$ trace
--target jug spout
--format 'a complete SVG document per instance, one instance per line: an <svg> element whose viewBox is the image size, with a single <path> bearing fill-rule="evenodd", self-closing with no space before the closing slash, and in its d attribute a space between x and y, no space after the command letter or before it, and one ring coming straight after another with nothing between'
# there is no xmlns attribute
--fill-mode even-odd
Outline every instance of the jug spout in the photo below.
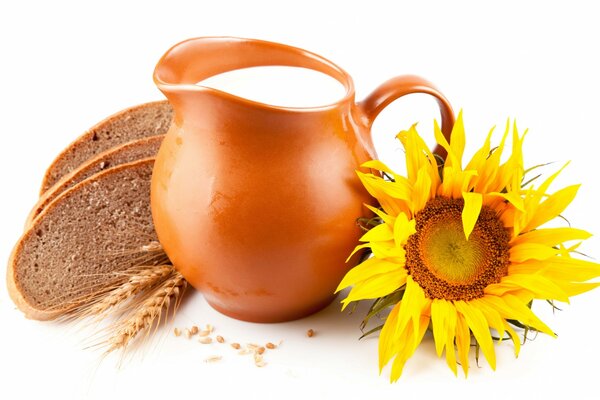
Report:
<svg viewBox="0 0 600 400"><path fill-rule="evenodd" d="M189 97L204 96L221 96L227 93L198 85L198 83L210 77L223 73L240 69L264 66L283 66L307 68L329 75L341 83L346 91L345 99L353 98L354 92L353 84L349 75L335 64L315 54L302 49L265 41L231 37L203 37L187 40L175 45L164 54L157 64L154 73L154 80L159 89L163 92L175 108Z"/></svg>

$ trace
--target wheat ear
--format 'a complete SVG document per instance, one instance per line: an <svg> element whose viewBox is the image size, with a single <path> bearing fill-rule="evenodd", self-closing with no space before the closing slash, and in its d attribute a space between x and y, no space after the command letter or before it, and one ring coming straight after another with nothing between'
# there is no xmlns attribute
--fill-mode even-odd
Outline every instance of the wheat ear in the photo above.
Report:
<svg viewBox="0 0 600 400"><path fill-rule="evenodd" d="M173 271L172 265L160 265L158 266L152 266L136 267L126 272L131 274L126 282L100 297L98 301L88 306L80 317L95 316L102 317L108 310L130 299L135 295L143 291L151 289L168 277Z"/></svg>
<svg viewBox="0 0 600 400"><path fill-rule="evenodd" d="M106 354L119 349L125 348L140 332L149 328L156 322L160 322L160 318L164 309L168 311L169 307L174 302L176 307L187 285L187 283L181 274L172 268L166 280L155 287L139 304L135 306L131 314L120 321L115 328L115 334L108 339L108 347Z"/></svg>

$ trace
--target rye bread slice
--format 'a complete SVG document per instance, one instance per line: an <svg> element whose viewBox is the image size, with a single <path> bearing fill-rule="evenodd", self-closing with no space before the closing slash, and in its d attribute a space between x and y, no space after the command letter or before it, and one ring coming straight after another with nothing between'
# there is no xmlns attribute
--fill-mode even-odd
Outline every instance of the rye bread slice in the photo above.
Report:
<svg viewBox="0 0 600 400"><path fill-rule="evenodd" d="M145 247L158 241L153 225L150 208L150 183L154 159L144 159L111 168L90 177L64 192L46 207L18 241L12 252L7 269L7 283L9 294L17 306L30 318L40 320L50 320L62 315L68 310L82 304L85 297L114 276L114 272L121 271L140 264L151 262L151 256Z"/></svg>
<svg viewBox="0 0 600 400"><path fill-rule="evenodd" d="M106 169L119 165L150 157L155 157L164 138L164 135L157 135L146 138L135 140L110 149L83 163L81 166L62 177L55 185L44 193L33 208L28 217L25 226L28 227L35 218L53 200L66 190L93 175Z"/></svg>
<svg viewBox="0 0 600 400"><path fill-rule="evenodd" d="M170 126L173 116L172 108L167 101L159 101L142 104L123 110L101 121L75 140L64 150L60 153L47 170L42 183L40 194L41 195L53 186L64 176L95 156L109 149L124 143L150 136L165 134Z"/></svg>

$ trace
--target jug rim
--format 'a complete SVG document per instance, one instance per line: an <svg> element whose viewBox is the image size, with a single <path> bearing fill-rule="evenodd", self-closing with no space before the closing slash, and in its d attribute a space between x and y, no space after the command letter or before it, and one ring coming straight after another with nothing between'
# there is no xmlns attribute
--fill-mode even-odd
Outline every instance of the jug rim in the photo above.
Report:
<svg viewBox="0 0 600 400"><path fill-rule="evenodd" d="M346 71L328 59L310 51L298 47L260 39L245 38L232 36L205 36L188 39L177 43L164 53L154 69L153 79L158 88L169 98L170 93L210 92L225 98L263 109L296 112L313 112L334 109L345 103L354 101L355 90L352 78ZM281 66L305 68L322 73L334 79L342 85L345 91L344 95L336 101L317 106L284 106L271 104L246 98L215 88L202 85L198 83L213 76L232 71L248 68L265 66ZM225 51L241 50L250 56L247 60L238 55L232 56L231 60L224 57ZM203 57L217 59L222 66L209 65L210 62L200 63L196 60ZM253 51L263 51L275 57L274 61L258 61L264 60L265 54L261 55ZM191 59L201 65L191 68L185 63Z"/></svg>

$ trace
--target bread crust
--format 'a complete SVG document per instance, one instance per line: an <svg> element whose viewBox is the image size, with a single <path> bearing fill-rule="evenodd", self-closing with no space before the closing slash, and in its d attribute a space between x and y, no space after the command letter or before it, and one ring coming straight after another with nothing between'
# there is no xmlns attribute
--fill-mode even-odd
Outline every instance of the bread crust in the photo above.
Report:
<svg viewBox="0 0 600 400"><path fill-rule="evenodd" d="M155 158L151 157L128 163L119 165L100 172L86 179L65 191L48 204L38 216L31 223L14 247L9 258L7 269L7 286L9 295L17 307L24 313L27 318L37 320L52 320L64 314L70 308L74 305L60 309L56 308L52 310L45 310L37 308L28 302L23 295L20 284L16 279L16 260L23 250L23 247L30 237L36 230L45 216L54 210L54 208L59 207L62 201L77 192L110 175L125 169L143 167L149 164L153 165Z"/></svg>
<svg viewBox="0 0 600 400"><path fill-rule="evenodd" d="M33 221L47 205L64 191L73 186L73 182L80 180L81 176L85 174L89 174L92 170L97 169L101 163L106 161L118 154L133 148L140 148L144 146L159 146L165 135L156 135L145 138L128 142L116 147L107 150L101 153L84 163L79 167L64 176L55 184L49 189L44 192L30 212L25 223L25 230L29 227ZM88 178L94 175L92 172ZM110 168L116 166L116 164L109 167ZM151 156L148 157L154 157L156 153Z"/></svg>
<svg viewBox="0 0 600 400"><path fill-rule="evenodd" d="M47 312L42 312L32 307L24 298L19 289L15 280L15 258L22 248L24 240L30 233L28 230L19 240L13 249L9 258L7 270L7 279L6 277L7 290L10 297L19 310L23 312L26 318L36 320L44 321L56 318L58 314Z"/></svg>
<svg viewBox="0 0 600 400"><path fill-rule="evenodd" d="M119 120L125 120L134 114L153 109L159 110L162 109L170 109L169 103L165 100L150 102L134 106L120 111L104 119L92 127L69 144L53 161L46 171L42 183L40 190L40 196L54 185L65 173L59 174L59 178L55 177L57 171L61 169L65 160L71 157L79 151L81 147L86 146L88 142L93 141L94 135L105 130L105 128L113 124ZM167 125L164 132L158 132L153 135L166 133ZM110 147L115 147L120 144L117 143Z"/></svg>

